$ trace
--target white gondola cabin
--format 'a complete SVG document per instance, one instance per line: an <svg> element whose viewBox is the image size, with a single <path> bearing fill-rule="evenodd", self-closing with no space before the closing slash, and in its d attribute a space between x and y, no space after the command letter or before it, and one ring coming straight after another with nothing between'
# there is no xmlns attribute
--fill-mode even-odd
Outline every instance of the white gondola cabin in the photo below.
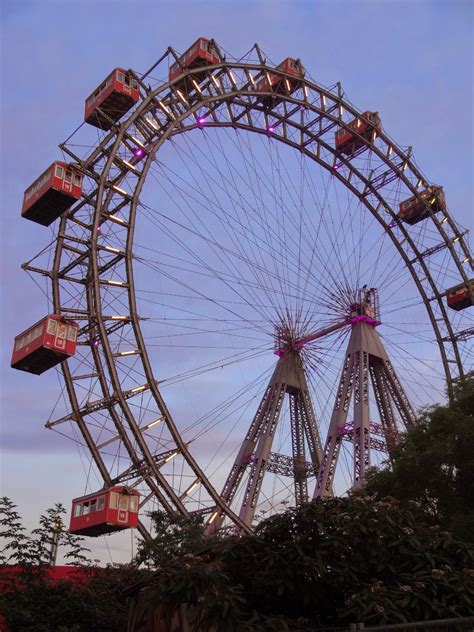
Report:
<svg viewBox="0 0 474 632"><path fill-rule="evenodd" d="M63 162L56 161L31 185L25 191L21 213L22 217L45 226L49 225L69 208L75 202L81 198L83 174L75 167Z"/></svg>
<svg viewBox="0 0 474 632"><path fill-rule="evenodd" d="M86 100L84 118L85 122L103 130L109 130L115 122L124 116L140 98L139 86L137 81L131 73L121 68L115 68L106 79L102 82Z"/></svg>
<svg viewBox="0 0 474 632"><path fill-rule="evenodd" d="M15 337L11 363L12 368L38 375L51 368L68 358L74 355L76 351L78 326L76 322L64 318L54 313L44 318L28 329Z"/></svg>
<svg viewBox="0 0 474 632"><path fill-rule="evenodd" d="M474 279L470 279L467 284L463 283L451 288L447 292L447 303L449 308L459 311L474 305Z"/></svg>
<svg viewBox="0 0 474 632"><path fill-rule="evenodd" d="M140 493L124 486L115 486L73 500L69 532L75 534L95 537L129 528L137 527L139 507Z"/></svg>

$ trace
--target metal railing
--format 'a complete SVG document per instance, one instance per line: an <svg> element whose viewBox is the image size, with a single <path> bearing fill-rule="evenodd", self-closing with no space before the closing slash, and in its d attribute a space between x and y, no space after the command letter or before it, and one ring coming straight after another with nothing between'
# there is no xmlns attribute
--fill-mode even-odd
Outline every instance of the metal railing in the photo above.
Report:
<svg viewBox="0 0 474 632"><path fill-rule="evenodd" d="M403 631L422 632L436 630L439 632L474 632L474 617L470 617L438 620L429 621L378 626L364 626L364 624L355 624L356 627L349 628L350 632L355 632L360 630L366 632L388 632L392 631L405 632Z"/></svg>
<svg viewBox="0 0 474 632"><path fill-rule="evenodd" d="M369 625L367 626L363 623L355 623L351 624L347 627L322 627L307 629L309 628L299 630L295 629L291 632L433 632L474 632L474 615L473 617L455 618L447 619L396 624L387 624L375 626Z"/></svg>

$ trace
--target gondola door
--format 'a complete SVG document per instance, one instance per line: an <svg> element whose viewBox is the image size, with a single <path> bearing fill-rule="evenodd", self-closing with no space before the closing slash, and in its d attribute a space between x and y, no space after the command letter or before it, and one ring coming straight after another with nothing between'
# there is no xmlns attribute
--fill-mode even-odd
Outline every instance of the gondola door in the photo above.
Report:
<svg viewBox="0 0 474 632"><path fill-rule="evenodd" d="M129 496L121 494L119 500L119 506L117 514L117 523L128 523L129 517Z"/></svg>
<svg viewBox="0 0 474 632"><path fill-rule="evenodd" d="M54 341L54 348L61 350L65 350L66 346L66 340L68 328L68 324L60 321L57 321L56 335Z"/></svg>
<svg viewBox="0 0 474 632"><path fill-rule="evenodd" d="M73 175L71 169L66 169L63 184L63 190L66 192L71 193L72 189L72 185Z"/></svg>

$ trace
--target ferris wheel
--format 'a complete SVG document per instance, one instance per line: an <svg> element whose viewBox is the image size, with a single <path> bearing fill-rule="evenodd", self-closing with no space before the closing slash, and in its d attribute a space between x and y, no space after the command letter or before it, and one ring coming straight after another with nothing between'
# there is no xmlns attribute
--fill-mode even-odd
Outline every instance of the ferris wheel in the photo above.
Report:
<svg viewBox="0 0 474 632"><path fill-rule="evenodd" d="M93 467L85 494L75 500L72 529L93 536L134 525L148 539L147 511L158 508L177 515L202 514L209 533L228 526L248 533L257 519L286 507L362 486L367 468L387 458L402 433L416 422L417 409L435 402L472 374L474 281L473 262L463 231L453 219L441 185L430 182L414 162L411 147L401 147L387 135L378 112L355 109L339 84L326 88L310 78L300 60L288 57L275 66L256 45L239 61L225 56L215 41L200 38L181 56L170 47L145 74L117 67L86 100L84 122L61 146L64 160L53 163L25 192L22 216L43 225L54 224L54 243L22 266L26 271L44 276L50 293L50 315L15 338L12 366L37 374L57 364L64 381L65 408L45 425L74 439Z"/></svg>

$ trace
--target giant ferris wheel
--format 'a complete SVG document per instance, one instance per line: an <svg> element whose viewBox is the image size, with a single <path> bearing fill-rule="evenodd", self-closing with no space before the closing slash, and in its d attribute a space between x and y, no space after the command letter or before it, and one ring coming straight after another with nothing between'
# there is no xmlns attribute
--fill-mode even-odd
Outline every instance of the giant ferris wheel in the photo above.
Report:
<svg viewBox="0 0 474 632"><path fill-rule="evenodd" d="M441 185L430 182L414 161L411 147L400 147L384 130L379 113L354 108L339 84L326 88L312 79L299 60L289 57L275 66L256 45L238 61L223 53L215 41L200 38L181 56L170 47L146 73L116 68L86 101L84 122L60 147L64 155L26 190L22 215L45 226L53 223L53 242L22 267L45 278L51 317L16 338L13 365L36 374L57 363L64 383L61 415L52 414L45 426L75 440L90 465L85 495L88 515L100 509L89 492L122 488L139 500L138 528L143 538L151 537L146 512L158 508L177 515L202 514L209 533L227 527L248 532L260 517L323 495L340 494L363 485L366 468L388 457L401 434L416 422L416 410L451 394L456 384L472 377L473 303L473 263L463 230L452 217Z"/></svg>

